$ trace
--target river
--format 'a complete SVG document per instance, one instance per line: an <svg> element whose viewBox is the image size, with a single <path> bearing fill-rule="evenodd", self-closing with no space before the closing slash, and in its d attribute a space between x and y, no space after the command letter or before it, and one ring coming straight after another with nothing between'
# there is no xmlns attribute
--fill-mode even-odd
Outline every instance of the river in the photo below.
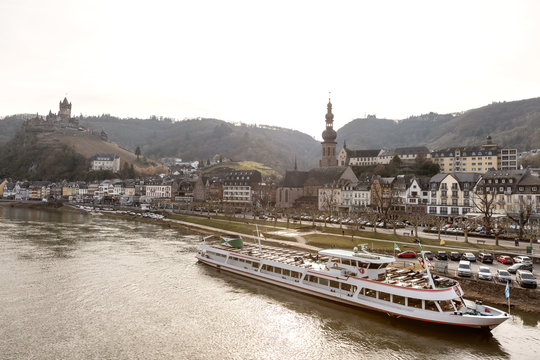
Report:
<svg viewBox="0 0 540 360"><path fill-rule="evenodd" d="M540 351L539 314L518 314L489 333L433 326L357 309L280 289L210 268L194 261L200 236L134 221L76 213L0 207L0 359L334 359L389 358L398 359L435 358L439 359L530 358Z"/></svg>

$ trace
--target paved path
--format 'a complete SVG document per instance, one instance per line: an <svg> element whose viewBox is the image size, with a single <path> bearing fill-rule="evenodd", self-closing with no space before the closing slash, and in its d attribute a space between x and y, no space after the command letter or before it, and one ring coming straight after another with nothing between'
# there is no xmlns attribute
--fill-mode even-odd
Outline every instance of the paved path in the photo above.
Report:
<svg viewBox="0 0 540 360"><path fill-rule="evenodd" d="M276 231L265 232L266 235L265 240L277 243L283 246L293 246L311 251L317 251L321 249L307 244L304 236L314 234L334 236L341 236L348 239L350 235L329 234L324 232L317 231L299 232L293 229L271 225L262 225L276 229ZM222 232L225 230L209 226L197 224L185 221L170 219L164 219L164 220L184 225L189 227L196 228L210 232ZM396 243L400 246L415 246L409 242L396 241L380 239L376 239L368 237L354 236L354 243L357 244L362 241L380 241L392 243ZM296 242L282 240L271 238L271 234L278 232L286 232L292 235ZM440 248L447 251L452 250L463 252L472 250L464 246L463 248L457 247L445 246ZM241 233L227 231L227 233L235 234L257 242L257 237L253 235L248 235ZM508 251L508 253L524 254L526 244L520 244L520 248L515 251ZM456 241L456 236L441 234L441 238L447 241ZM437 234L426 233L418 231L421 237L427 237L437 239ZM378 228L376 232L393 234L393 229L382 229ZM495 240L486 238L478 238L482 240L486 240L486 244L495 244ZM500 245L507 246L513 244L508 241L500 240ZM476 243L477 238L469 237L469 243ZM464 242L464 236L458 236L458 241ZM244 221L236 221L240 223L249 223L248 218ZM399 229L397 233L403 232L407 231L407 229ZM538 248L538 244L536 244L535 250ZM534 251L539 254L540 251ZM365 230L370 231L367 227Z"/></svg>

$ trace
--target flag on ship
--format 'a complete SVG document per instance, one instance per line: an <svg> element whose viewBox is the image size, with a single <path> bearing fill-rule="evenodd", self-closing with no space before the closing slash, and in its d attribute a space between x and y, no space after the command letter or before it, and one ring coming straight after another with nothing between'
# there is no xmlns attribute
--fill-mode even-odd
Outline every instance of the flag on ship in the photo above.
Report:
<svg viewBox="0 0 540 360"><path fill-rule="evenodd" d="M508 280L506 285L505 292L505 297L508 298L510 297L509 282Z"/></svg>
<svg viewBox="0 0 540 360"><path fill-rule="evenodd" d="M396 244L398 243L394 243L394 250L399 251L401 251L398 245Z"/></svg>

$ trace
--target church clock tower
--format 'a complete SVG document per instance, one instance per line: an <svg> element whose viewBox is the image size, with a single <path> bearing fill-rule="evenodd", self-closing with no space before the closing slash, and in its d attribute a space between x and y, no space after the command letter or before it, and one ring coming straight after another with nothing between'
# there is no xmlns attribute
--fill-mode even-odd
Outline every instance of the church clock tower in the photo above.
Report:
<svg viewBox="0 0 540 360"><path fill-rule="evenodd" d="M322 157L320 161L320 167L324 167L337 166L338 162L336 156L336 142L337 134L333 127L333 120L334 116L332 112L332 105L329 97L329 101L327 105L327 113L325 117L326 127L322 134L323 141L322 143Z"/></svg>

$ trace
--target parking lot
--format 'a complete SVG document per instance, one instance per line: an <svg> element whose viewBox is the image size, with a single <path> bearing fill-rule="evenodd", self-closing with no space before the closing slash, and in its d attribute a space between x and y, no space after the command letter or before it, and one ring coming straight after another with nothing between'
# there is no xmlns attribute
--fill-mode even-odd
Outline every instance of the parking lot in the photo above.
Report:
<svg viewBox="0 0 540 360"><path fill-rule="evenodd" d="M478 275L479 267L484 266L489 268L493 278L492 282L497 282L496 276L497 272L497 269L502 269L506 270L512 265L499 263L494 256L493 264L479 262L478 259L474 262L470 262L472 274L472 279L480 281L489 281L487 280L479 280ZM443 269L446 268L445 274L459 278L457 271L459 261L445 260L439 260L434 257L431 262L436 273L437 272L444 273ZM398 259L398 265L403 261L404 265L418 264L418 259ZM540 266L536 265L533 265L533 273L537 280L538 281L540 274ZM513 286L521 286L516 283L516 274L510 274L512 279L511 284ZM446 255L451 255L448 251ZM538 287L535 291L539 291Z"/></svg>

